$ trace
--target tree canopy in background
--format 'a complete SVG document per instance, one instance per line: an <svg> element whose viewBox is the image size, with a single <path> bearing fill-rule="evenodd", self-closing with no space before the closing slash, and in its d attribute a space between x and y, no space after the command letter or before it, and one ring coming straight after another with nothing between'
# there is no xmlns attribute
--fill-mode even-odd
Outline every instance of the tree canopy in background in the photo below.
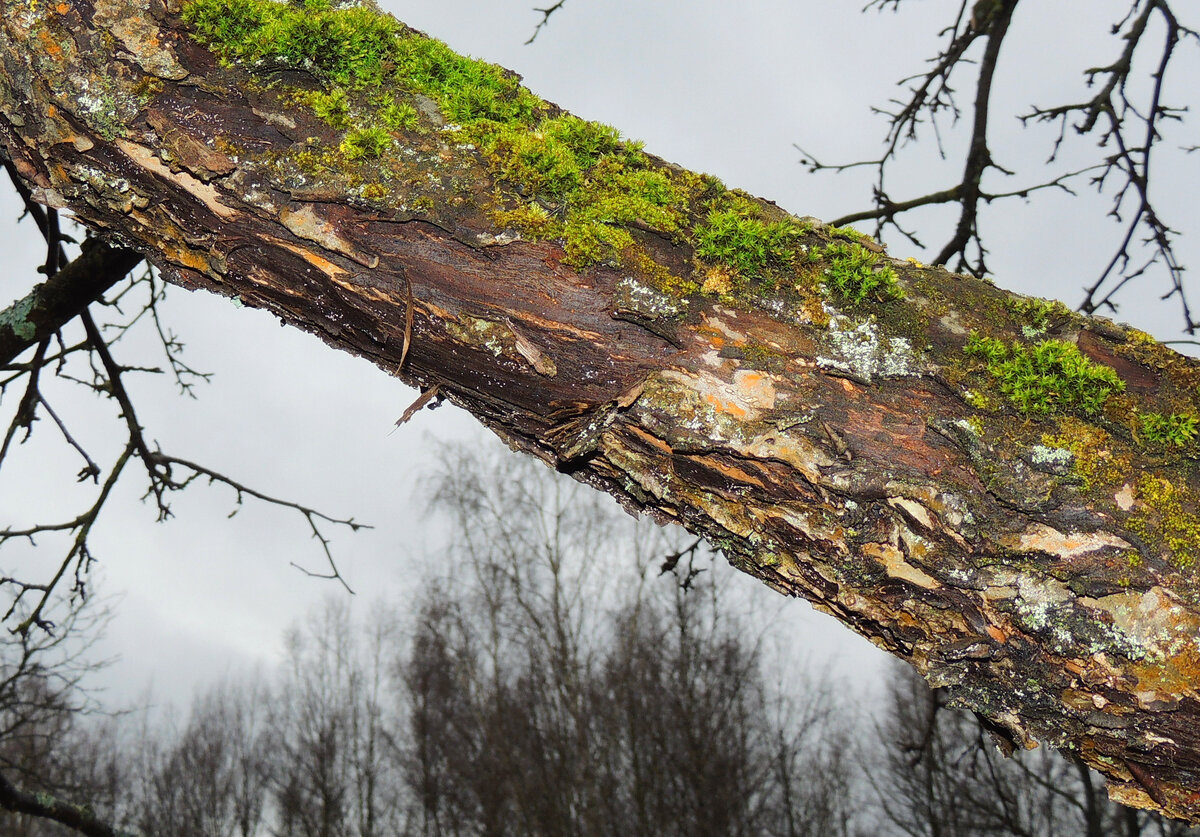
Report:
<svg viewBox="0 0 1200 837"><path fill-rule="evenodd" d="M582 487L511 456L447 447L440 472L429 475L440 511L462 525L444 553L425 556L429 567L446 561L415 602L356 602L337 595L289 633L286 656L274 670L234 675L196 695L189 707L164 713L80 717L74 688L38 705L36 721L22 695L42 694L43 675L26 670L0 698L0 722L28 727L30 734L3 737L0 759L36 791L85 800L116 828L175 837L399 837L403 835L777 835L823 837L862 835L1185 835L1188 827L1107 802L1098 776L1046 749L1006 759L984 742L973 717L949 710L906 666L891 672L889 704L877 729L843 683L778 651L771 614L750 614L730 590L730 568L674 533L636 523ZM0 825L11 837L53 837L70 832L39 819L4 813ZM5 668L23 655L16 641L2 650Z"/></svg>

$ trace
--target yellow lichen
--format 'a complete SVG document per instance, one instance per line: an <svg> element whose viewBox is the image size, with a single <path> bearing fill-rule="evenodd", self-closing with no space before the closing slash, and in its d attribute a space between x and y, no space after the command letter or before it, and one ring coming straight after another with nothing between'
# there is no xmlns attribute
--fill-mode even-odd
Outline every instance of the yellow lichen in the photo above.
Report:
<svg viewBox="0 0 1200 837"><path fill-rule="evenodd" d="M1051 447L1063 448L1070 451L1074 457L1073 473L1080 479L1086 491L1094 487L1117 487L1123 483L1131 470L1131 459L1129 455L1118 451L1110 434L1077 418L1065 416L1058 419L1058 433L1042 435L1042 444Z"/></svg>
<svg viewBox="0 0 1200 837"><path fill-rule="evenodd" d="M732 289L732 278L728 270L721 266L714 266L708 270L701 288L702 293L712 296L722 296L728 294Z"/></svg>
<svg viewBox="0 0 1200 837"><path fill-rule="evenodd" d="M1137 495L1140 506L1128 522L1129 528L1152 544L1156 544L1165 550L1171 563L1180 568L1191 567L1200 551L1200 516L1195 511L1200 503L1194 491L1186 486L1180 486L1162 477L1144 474L1136 482Z"/></svg>

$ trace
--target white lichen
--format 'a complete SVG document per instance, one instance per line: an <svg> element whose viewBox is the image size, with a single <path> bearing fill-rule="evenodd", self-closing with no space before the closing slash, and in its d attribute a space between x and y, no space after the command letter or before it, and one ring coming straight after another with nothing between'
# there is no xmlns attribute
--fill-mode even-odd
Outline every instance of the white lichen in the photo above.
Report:
<svg viewBox="0 0 1200 837"><path fill-rule="evenodd" d="M872 317L855 325L849 317L836 315L831 318L828 332L830 345L836 357L818 356L816 360L819 366L852 374L869 382L876 377L904 377L915 373L916 360L911 343L907 338L899 337L890 338L880 336L876 322Z"/></svg>
<svg viewBox="0 0 1200 837"><path fill-rule="evenodd" d="M673 297L638 281L632 276L627 275L618 281L617 286L618 298L622 306L650 319L667 319L678 316L682 311L680 302Z"/></svg>
<svg viewBox="0 0 1200 837"><path fill-rule="evenodd" d="M1037 444L1030 449L1029 461L1033 466L1042 470L1060 474L1065 474L1069 469L1074 459L1074 455L1067 449Z"/></svg>
<svg viewBox="0 0 1200 837"><path fill-rule="evenodd" d="M1064 467L1070 464L1073 454L1067 449L1036 444L1031 448L1031 460L1033 464L1054 467Z"/></svg>

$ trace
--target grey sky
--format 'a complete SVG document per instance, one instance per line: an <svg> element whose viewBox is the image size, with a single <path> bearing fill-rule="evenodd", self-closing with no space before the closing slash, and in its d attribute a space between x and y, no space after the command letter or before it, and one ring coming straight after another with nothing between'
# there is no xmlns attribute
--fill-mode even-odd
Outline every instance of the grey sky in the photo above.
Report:
<svg viewBox="0 0 1200 837"><path fill-rule="evenodd" d="M895 79L921 69L956 2L908 2L902 14L859 14L860 3L807 0L693 0L685 4L639 0L570 0L532 47L523 45L537 20L529 0L383 0L385 9L455 48L519 71L534 91L585 118L607 121L657 154L774 200L793 212L828 218L865 206L870 192L865 176L809 175L799 164L793 141L831 162L877 155L883 125L868 109L895 94ZM365 362L335 353L313 338L283 328L263 313L235 309L226 301L175 290L165 310L170 323L188 344L188 362L217 376L194 400L174 397L167 379L138 378L135 395L142 422L166 450L220 469L255 487L377 526L357 535L331 529L341 568L362 599L411 591L413 580L440 568L417 560L437 535L428 522L417 476L430 465L428 435L490 443L466 416L446 408L422 413L395 435L388 432L414 393ZM143 483L131 469L95 540L103 593L122 595L106 647L124 658L106 675L116 694L135 695L151 678L161 695L185 697L194 684L279 653L284 629L334 588L290 569L289 560L320 569L322 559L299 517L250 503L230 522L231 492L198 486L174 500L176 519L156 526L152 509L138 501ZM1019 9L1003 63L994 151L1001 162L1023 170L1016 182L1033 182L1051 136L1047 131L1022 131L1004 114L1084 93L1077 69L1108 61L1116 46L1104 35L1126 0L1076 0ZM1051 195L1029 208L1014 204L985 210L998 284L1075 304L1081 287L1109 256L1114 227L1102 225L1107 199L1075 201ZM87 502L95 490L72 482L78 465L46 423L0 476L2 522L36 519L37 510ZM841 660L843 670L876 671L877 651L799 602L786 610L788 632L817 656ZM55 389L48 395L107 465L120 441L113 405ZM939 161L932 142L925 142L895 172L892 194L899 199L950 185L957 172ZM1159 195L1167 219L1184 228L1193 219L1200 153L1162 160L1174 185ZM1 231L10 268L4 288L15 299L34 279L42 248L28 223ZM1159 293L1154 284L1129 296L1121 317L1165 338L1179 325L1175 307L1141 303ZM62 553L49 537L36 550L6 546L0 565L44 566ZM1172 90L1182 97L1184 79L1200 77L1200 64L1188 53L1176 68ZM118 343L119 360L141 363L154 346L147 340ZM1180 248L1184 262L1200 264L1200 235ZM922 228L928 244L940 246L948 226ZM891 242L893 255L922 255L903 242ZM0 220L16 216L6 193Z"/></svg>

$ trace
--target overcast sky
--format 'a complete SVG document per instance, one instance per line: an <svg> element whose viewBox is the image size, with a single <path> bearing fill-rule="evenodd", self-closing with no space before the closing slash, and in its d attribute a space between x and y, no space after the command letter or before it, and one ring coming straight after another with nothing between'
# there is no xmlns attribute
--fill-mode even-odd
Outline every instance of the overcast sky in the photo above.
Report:
<svg viewBox="0 0 1200 837"><path fill-rule="evenodd" d="M811 175L800 166L793 142L832 162L878 155L884 125L869 109L895 95L895 80L921 70L957 0L905 2L902 14L858 14L861 3L820 0L693 0L685 4L639 0L569 0L531 47L524 45L538 19L529 0L384 0L385 9L454 48L517 70L532 90L583 117L610 123L654 153L771 199L797 214L830 218L866 206L870 183L862 176ZM426 553L440 538L426 512L417 476L430 467L431 439L500 444L479 431L470 417L447 408L420 414L398 433L388 431L415 394L384 373L254 311L235 309L228 301L174 290L163 309L170 326L188 343L188 362L215 375L196 400L174 397L170 381L143 376L132 383L140 420L165 451L210 465L250 485L376 526L356 535L333 530L340 567L363 601L384 594L399 602L432 567ZM119 598L105 649L122 657L105 675L115 697L134 696L152 682L159 697L184 699L195 685L279 655L284 629L336 588L289 568L290 560L319 569L322 559L298 517L252 503L228 521L233 496L225 489L199 486L174 499L175 519L156 525L152 508L138 502L144 483L131 467L94 538L100 592ZM1024 4L1018 12L1002 64L993 152L1002 163L1026 168L1018 183L1031 183L1052 135L1022 130L1005 114L1085 94L1077 69L1110 61L1117 47L1104 34L1128 3L1090 0L1086 3ZM1082 287L1110 255L1115 228L1102 222L1106 203L1050 196L1029 207L1000 205L984 213L997 282L1009 288L1077 303ZM0 474L0 524L36 521L41 510L82 509L96 489L72 481L79 467L45 421L38 434ZM873 680L880 656L864 641L797 602L782 614L799 654L816 655ZM58 388L46 393L105 466L122 441L113 405ZM1176 154L1163 161L1171 186L1158 194L1165 218L1184 230L1193 222L1200 154ZM899 200L952 184L957 164L946 168L927 141L896 166L891 193ZM0 231L10 266L2 288L10 299L26 293L42 251L29 223ZM1174 337L1179 318L1174 307L1151 304L1162 288L1152 283L1129 297L1120 317L1164 337ZM12 544L0 553L0 567L48 567L60 560L59 544L47 537L35 548ZM154 344L144 335L117 343L118 361L143 364ZM1167 93L1200 76L1194 48L1182 58ZM940 246L948 232L934 211L917 219L930 246ZM1180 249L1184 262L1200 263L1195 237ZM5 193L0 219L16 218L14 199ZM892 254L922 256L906 243L892 242ZM19 394L11 392L1 405L6 424Z"/></svg>

